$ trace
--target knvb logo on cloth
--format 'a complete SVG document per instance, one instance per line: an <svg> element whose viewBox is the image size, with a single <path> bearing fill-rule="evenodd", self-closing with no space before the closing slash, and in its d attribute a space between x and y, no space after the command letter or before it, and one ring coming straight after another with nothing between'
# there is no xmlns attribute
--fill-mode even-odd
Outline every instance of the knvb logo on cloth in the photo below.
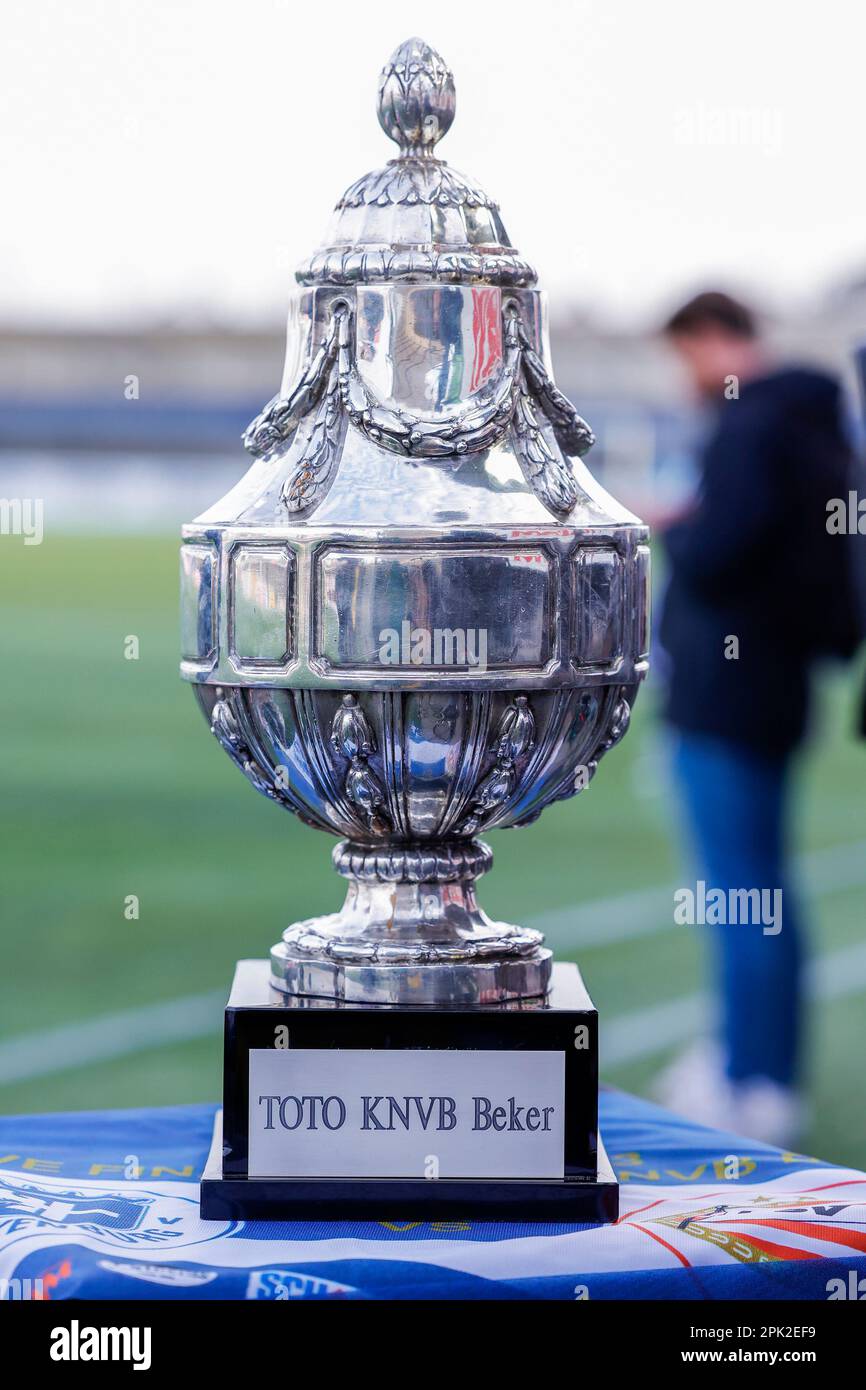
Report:
<svg viewBox="0 0 866 1390"><path fill-rule="evenodd" d="M40 1175L38 1181L31 1181L13 1173L1 1173L0 1178L0 1240L45 1232L73 1235L83 1230L101 1248L127 1248L134 1246L176 1248L205 1243L231 1231L237 1223L226 1221L203 1228L198 1218L198 1202L195 1196L141 1188L140 1184L128 1180L111 1188L101 1183L84 1182L73 1189L49 1175Z"/></svg>
<svg viewBox="0 0 866 1390"><path fill-rule="evenodd" d="M250 1050L249 1175L258 1177L561 1178L564 1173L564 1053L553 1051L493 1052L441 1050L386 1050L330 1051L300 1049Z"/></svg>

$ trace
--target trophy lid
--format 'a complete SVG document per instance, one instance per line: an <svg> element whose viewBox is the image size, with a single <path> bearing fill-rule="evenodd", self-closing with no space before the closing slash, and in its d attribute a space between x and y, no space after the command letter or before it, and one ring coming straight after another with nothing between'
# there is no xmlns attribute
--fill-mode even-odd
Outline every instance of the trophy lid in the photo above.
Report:
<svg viewBox="0 0 866 1390"><path fill-rule="evenodd" d="M439 53L416 36L399 46L381 72L378 90L378 119L384 131L399 146L399 155L354 182L339 200L324 245L296 271L300 284L346 285L398 280L405 282L439 281L525 287L535 285L536 273L511 245L495 202L475 183L437 157L434 149L453 123L456 102L453 76Z"/></svg>
<svg viewBox="0 0 866 1390"><path fill-rule="evenodd" d="M290 304L285 367L280 389L250 424L243 439L249 452L264 463L198 520L210 524L228 519L255 526L376 527L379 532L428 525L449 531L458 526L544 526L567 520L572 527L634 525L636 520L600 487L580 461L595 441L591 428L554 382L548 342L546 306L533 270L510 244L495 204L477 186L439 160L436 147L454 121L455 95L453 78L440 55L416 37L399 46L381 73L378 92L378 121L400 150L396 157L352 185L338 204L328 243L301 268Z"/></svg>

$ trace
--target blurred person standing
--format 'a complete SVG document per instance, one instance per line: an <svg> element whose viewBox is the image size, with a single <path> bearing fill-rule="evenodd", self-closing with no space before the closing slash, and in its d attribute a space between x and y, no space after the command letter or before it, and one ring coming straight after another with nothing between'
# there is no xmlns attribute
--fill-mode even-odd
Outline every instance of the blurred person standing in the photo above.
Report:
<svg viewBox="0 0 866 1390"><path fill-rule="evenodd" d="M772 1143L793 1143L800 1127L802 920L789 876L787 844L793 763L808 730L811 676L821 657L852 655L858 641L859 623L847 539L828 530L828 501L848 497L852 465L838 382L815 369L775 366L757 331L752 311L724 293L706 292L689 301L670 318L664 330L700 398L713 409L714 419L701 456L701 485L693 507L663 531L670 572L659 636L670 666L665 715L674 732L674 772L702 881L727 904L745 902L743 890L763 890L761 902L779 904L768 922L763 908L745 924L723 908L713 935L720 999L720 1042L696 1046L672 1064L659 1080L662 1099L674 1110Z"/></svg>

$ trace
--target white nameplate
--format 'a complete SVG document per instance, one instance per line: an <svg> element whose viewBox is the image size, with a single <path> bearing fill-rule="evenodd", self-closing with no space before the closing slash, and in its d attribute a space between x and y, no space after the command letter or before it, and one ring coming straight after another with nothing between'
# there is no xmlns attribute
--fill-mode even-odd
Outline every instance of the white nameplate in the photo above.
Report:
<svg viewBox="0 0 866 1390"><path fill-rule="evenodd" d="M249 1056L249 1175L259 1177L504 1178L563 1178L565 1053L551 1051L250 1049Z"/></svg>

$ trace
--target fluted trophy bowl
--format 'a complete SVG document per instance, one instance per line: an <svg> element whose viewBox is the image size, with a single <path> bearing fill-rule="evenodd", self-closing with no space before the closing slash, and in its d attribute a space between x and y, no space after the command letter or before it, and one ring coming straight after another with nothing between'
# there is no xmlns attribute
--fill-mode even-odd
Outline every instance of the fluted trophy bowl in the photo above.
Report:
<svg viewBox="0 0 866 1390"><path fill-rule="evenodd" d="M552 961L539 931L490 920L476 903L475 882L493 860L478 832L524 825L589 785L601 756L623 735L646 663L648 566L647 529L599 487L580 460L593 442L591 429L553 383L545 308L532 268L509 243L496 206L478 186L437 159L433 149L455 113L453 78L438 55L418 39L396 51L380 78L379 121L400 146L400 156L356 182L340 200L324 246L296 272L283 385L244 435L254 466L232 492L185 529L182 556L183 670L219 743L256 789L312 826L341 837L332 858L349 886L341 911L290 925L271 953L273 986L299 1000L447 1007L490 1003L532 1008L548 991Z"/></svg>

